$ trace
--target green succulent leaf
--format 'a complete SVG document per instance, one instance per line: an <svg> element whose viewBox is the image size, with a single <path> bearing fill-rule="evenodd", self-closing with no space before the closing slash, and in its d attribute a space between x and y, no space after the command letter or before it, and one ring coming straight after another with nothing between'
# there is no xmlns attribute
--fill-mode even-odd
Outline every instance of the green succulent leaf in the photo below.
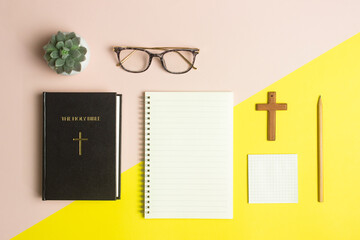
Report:
<svg viewBox="0 0 360 240"><path fill-rule="evenodd" d="M69 50L67 47L63 47L60 51L61 58L64 59L65 59L70 55Z"/></svg>
<svg viewBox="0 0 360 240"><path fill-rule="evenodd" d="M71 50L74 50L79 49L79 46L75 45L74 44L71 48Z"/></svg>
<svg viewBox="0 0 360 240"><path fill-rule="evenodd" d="M51 43L46 44L43 48L46 52L51 52L57 49L56 48L52 43Z"/></svg>
<svg viewBox="0 0 360 240"><path fill-rule="evenodd" d="M70 56L69 53L63 53L61 57L61 58L65 60L66 59Z"/></svg>
<svg viewBox="0 0 360 240"><path fill-rule="evenodd" d="M65 36L64 33L63 33L59 31L56 36L56 40L59 41L64 41L65 40Z"/></svg>
<svg viewBox="0 0 360 240"><path fill-rule="evenodd" d="M65 41L65 47L69 48L70 50L73 45L73 43L71 39L69 39Z"/></svg>
<svg viewBox="0 0 360 240"><path fill-rule="evenodd" d="M74 67L75 61L73 58L70 57L66 59L66 66L72 68Z"/></svg>
<svg viewBox="0 0 360 240"><path fill-rule="evenodd" d="M63 41L59 41L58 43L57 41L56 48L58 49L62 49L60 48L64 47L64 45L65 45Z"/></svg>
<svg viewBox="0 0 360 240"><path fill-rule="evenodd" d="M50 43L52 43L54 46L56 43L56 36L54 33L51 38Z"/></svg>
<svg viewBox="0 0 360 240"><path fill-rule="evenodd" d="M83 55L80 56L74 60L77 62L81 62L85 60L87 58Z"/></svg>
<svg viewBox="0 0 360 240"><path fill-rule="evenodd" d="M55 59L59 57L59 54L57 50L54 51L53 50L50 54L50 57Z"/></svg>
<svg viewBox="0 0 360 240"><path fill-rule="evenodd" d="M74 45L79 46L80 42L80 38L79 37L76 37L72 38L72 41Z"/></svg>
<svg viewBox="0 0 360 240"><path fill-rule="evenodd" d="M51 57L49 52L47 52L46 54L45 52L44 59L47 61L51 60Z"/></svg>
<svg viewBox="0 0 360 240"><path fill-rule="evenodd" d="M57 67L56 70L57 73L60 74L64 72L64 71L63 67Z"/></svg>
<svg viewBox="0 0 360 240"><path fill-rule="evenodd" d="M82 55L85 55L87 53L87 49L85 47L81 46L80 46L78 50L79 50Z"/></svg>
<svg viewBox="0 0 360 240"><path fill-rule="evenodd" d="M80 51L76 49L77 50L74 50L70 51L71 56L75 59L76 58L80 57L81 55Z"/></svg>
<svg viewBox="0 0 360 240"><path fill-rule="evenodd" d="M71 73L72 70L73 69L67 66L65 66L63 67L65 72L69 74Z"/></svg>
<svg viewBox="0 0 360 240"><path fill-rule="evenodd" d="M48 63L49 66L51 67L55 67L55 63L56 59L51 59Z"/></svg>
<svg viewBox="0 0 360 240"><path fill-rule="evenodd" d="M58 58L55 62L55 66L58 67L60 67L64 65L65 64L65 60L61 58Z"/></svg>
<svg viewBox="0 0 360 240"><path fill-rule="evenodd" d="M80 72L81 70L81 64L79 62L75 62L74 64L74 68L72 68L76 71Z"/></svg>
<svg viewBox="0 0 360 240"><path fill-rule="evenodd" d="M66 34L65 38L66 40L71 39L77 36L76 35L74 32L69 32L71 33Z"/></svg>

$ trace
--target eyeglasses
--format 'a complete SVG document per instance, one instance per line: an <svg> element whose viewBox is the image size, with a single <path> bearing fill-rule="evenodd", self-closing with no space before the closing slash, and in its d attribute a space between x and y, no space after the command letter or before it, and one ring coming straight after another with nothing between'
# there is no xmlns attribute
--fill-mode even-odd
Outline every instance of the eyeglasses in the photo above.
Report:
<svg viewBox="0 0 360 240"><path fill-rule="evenodd" d="M120 66L126 71L134 73L139 73L143 72L147 70L151 64L153 58L158 56L164 69L168 72L174 74L182 74L187 72L191 70L192 68L196 70L197 69L194 65L195 59L200 50L198 48L164 47L120 47L114 46L113 51L117 54L118 62L117 66ZM152 53L147 50L155 50L153 51L164 50L159 53Z"/></svg>

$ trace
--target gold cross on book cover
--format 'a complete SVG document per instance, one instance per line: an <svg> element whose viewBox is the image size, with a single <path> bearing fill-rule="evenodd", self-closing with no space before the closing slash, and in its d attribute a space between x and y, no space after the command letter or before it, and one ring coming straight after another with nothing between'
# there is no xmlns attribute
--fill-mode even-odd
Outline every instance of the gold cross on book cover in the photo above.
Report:
<svg viewBox="0 0 360 240"><path fill-rule="evenodd" d="M82 138L82 134L80 130L79 132L79 134L78 138L73 138L73 141L78 141L79 148L78 152L80 157L82 154L82 141L86 141L89 139L87 138Z"/></svg>

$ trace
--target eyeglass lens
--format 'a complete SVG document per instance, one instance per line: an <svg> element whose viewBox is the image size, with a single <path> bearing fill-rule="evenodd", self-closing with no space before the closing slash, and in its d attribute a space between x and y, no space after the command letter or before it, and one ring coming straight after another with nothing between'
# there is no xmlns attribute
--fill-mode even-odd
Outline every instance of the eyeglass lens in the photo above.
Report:
<svg viewBox="0 0 360 240"><path fill-rule="evenodd" d="M192 67L194 55L191 51L172 51L165 53L163 56L163 61L165 66L168 71L176 73L179 73L187 71Z"/></svg>
<svg viewBox="0 0 360 240"><path fill-rule="evenodd" d="M122 51L121 49L119 56L122 67L129 71L138 72L144 71L148 66L150 57L148 53L144 51L140 50L128 49L123 49Z"/></svg>

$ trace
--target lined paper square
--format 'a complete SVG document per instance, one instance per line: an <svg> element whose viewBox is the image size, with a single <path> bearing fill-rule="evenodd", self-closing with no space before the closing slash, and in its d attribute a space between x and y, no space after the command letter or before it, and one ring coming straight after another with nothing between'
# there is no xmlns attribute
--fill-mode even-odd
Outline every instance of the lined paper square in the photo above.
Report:
<svg viewBox="0 0 360 240"><path fill-rule="evenodd" d="M298 203L298 177L297 154L264 154L262 155L248 155L248 179L249 203Z"/></svg>

